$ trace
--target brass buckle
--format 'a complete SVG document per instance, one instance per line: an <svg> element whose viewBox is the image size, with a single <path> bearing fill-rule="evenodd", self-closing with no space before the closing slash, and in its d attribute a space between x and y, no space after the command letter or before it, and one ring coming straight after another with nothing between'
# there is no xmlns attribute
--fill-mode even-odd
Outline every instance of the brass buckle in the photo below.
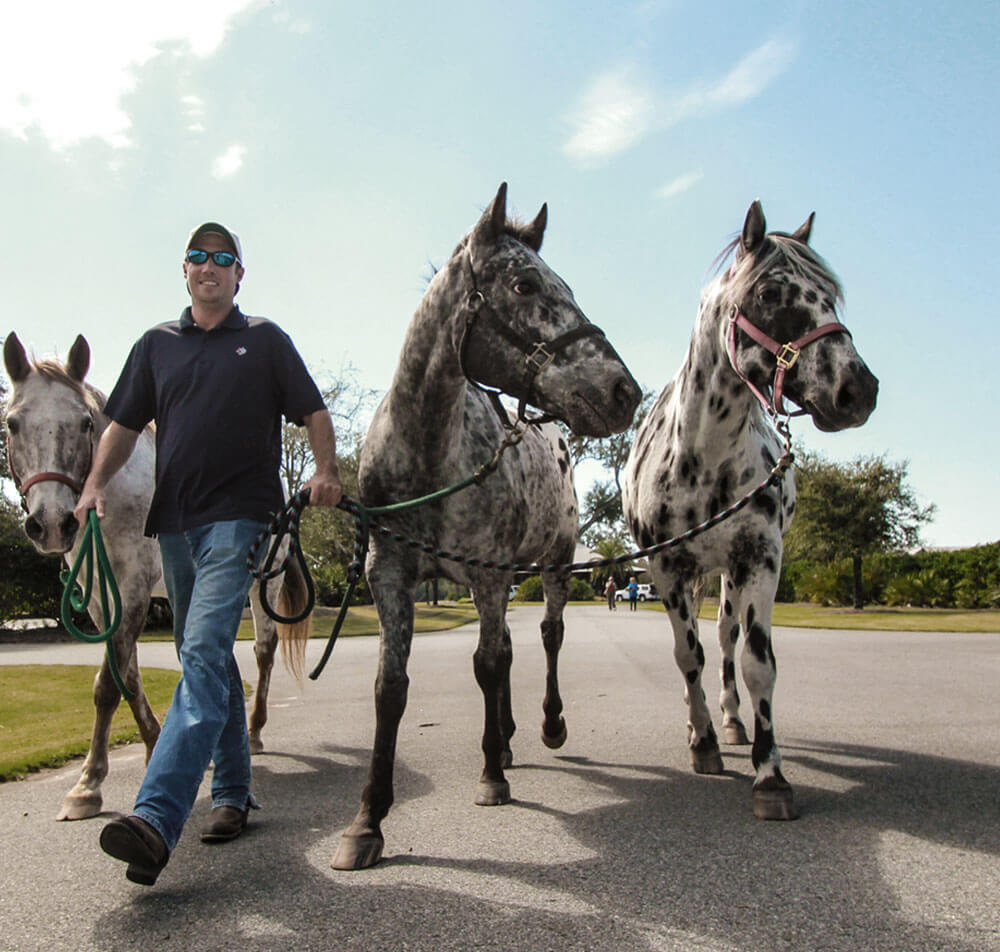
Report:
<svg viewBox="0 0 1000 952"><path fill-rule="evenodd" d="M535 374L539 374L551 364L555 356L552 352L548 351L544 342L539 342L534 345L534 349L526 358L526 364L530 367L532 367Z"/></svg>
<svg viewBox="0 0 1000 952"><path fill-rule="evenodd" d="M792 368L796 362L801 351L787 343L782 346L781 351L776 355L777 365L783 369L787 370Z"/></svg>

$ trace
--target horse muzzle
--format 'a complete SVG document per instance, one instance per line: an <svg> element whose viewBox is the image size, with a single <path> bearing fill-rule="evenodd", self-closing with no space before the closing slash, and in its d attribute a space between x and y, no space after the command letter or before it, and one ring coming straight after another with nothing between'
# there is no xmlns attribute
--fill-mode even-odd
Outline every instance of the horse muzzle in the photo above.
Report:
<svg viewBox="0 0 1000 952"><path fill-rule="evenodd" d="M51 512L44 506L28 515L24 524L24 531L37 550L44 555L61 555L70 550L75 540L79 525L72 511L62 510Z"/></svg>

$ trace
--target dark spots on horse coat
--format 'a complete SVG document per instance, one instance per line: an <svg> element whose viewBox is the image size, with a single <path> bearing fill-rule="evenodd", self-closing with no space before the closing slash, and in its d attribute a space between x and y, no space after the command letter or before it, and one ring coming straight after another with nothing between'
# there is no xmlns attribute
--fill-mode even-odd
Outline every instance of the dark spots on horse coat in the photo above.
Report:
<svg viewBox="0 0 1000 952"><path fill-rule="evenodd" d="M698 669L694 669L686 672L686 678L690 684L694 684L698 679L700 675L700 671Z"/></svg>
<svg viewBox="0 0 1000 952"><path fill-rule="evenodd" d="M687 632L687 642L689 650L694 650L697 643L697 639L696 634L694 630L689 628Z"/></svg>
<svg viewBox="0 0 1000 952"><path fill-rule="evenodd" d="M729 599L725 599L723 606L724 613L727 617L732 615L732 604Z"/></svg>
<svg viewBox="0 0 1000 952"><path fill-rule="evenodd" d="M731 643L735 644L738 642L740 634L740 626L738 622L737 624L733 625L730 631L730 639Z"/></svg>
<svg viewBox="0 0 1000 952"><path fill-rule="evenodd" d="M569 468L569 463L565 457L558 457L558 464L561 472L564 476L568 472Z"/></svg>
<svg viewBox="0 0 1000 952"><path fill-rule="evenodd" d="M722 669L722 678L724 685L729 685L735 682L736 675L735 672L735 665L734 661L730 659L726 659L723 664Z"/></svg>
<svg viewBox="0 0 1000 952"><path fill-rule="evenodd" d="M807 303L810 304L815 304L818 300L818 296L815 290L811 289L807 289L804 296Z"/></svg>
<svg viewBox="0 0 1000 952"><path fill-rule="evenodd" d="M778 513L778 504L774 492L769 492L758 494L754 499L753 506L764 514L768 520L774 520Z"/></svg>

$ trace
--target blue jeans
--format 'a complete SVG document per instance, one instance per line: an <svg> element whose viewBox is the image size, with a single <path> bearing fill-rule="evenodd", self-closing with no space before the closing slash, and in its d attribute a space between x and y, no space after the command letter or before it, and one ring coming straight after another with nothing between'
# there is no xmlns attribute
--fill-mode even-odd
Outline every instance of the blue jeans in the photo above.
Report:
<svg viewBox="0 0 1000 952"><path fill-rule="evenodd" d="M218 522L184 532L159 536L165 584L174 615L174 633L182 674L132 811L159 831L169 849L173 850L195 802L204 773L213 760L212 807L230 806L245 810L250 800L251 767L242 679L232 650L252 579L247 566L247 553L264 525L251 519Z"/></svg>

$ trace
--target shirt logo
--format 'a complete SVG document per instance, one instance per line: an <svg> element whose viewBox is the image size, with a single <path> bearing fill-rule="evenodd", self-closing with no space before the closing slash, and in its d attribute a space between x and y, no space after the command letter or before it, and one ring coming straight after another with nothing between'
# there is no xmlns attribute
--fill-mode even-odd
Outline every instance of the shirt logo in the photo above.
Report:
<svg viewBox="0 0 1000 952"><path fill-rule="evenodd" d="M241 346L236 349L235 353L239 356L243 356L247 353L247 349L245 347Z"/></svg>

